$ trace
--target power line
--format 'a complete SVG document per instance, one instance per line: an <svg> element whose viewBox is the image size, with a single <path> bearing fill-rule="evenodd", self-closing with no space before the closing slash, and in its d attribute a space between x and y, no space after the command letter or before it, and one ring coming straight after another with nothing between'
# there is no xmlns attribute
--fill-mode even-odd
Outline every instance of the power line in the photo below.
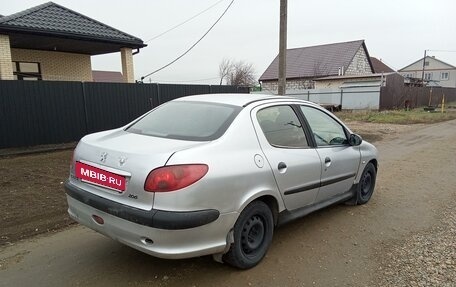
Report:
<svg viewBox="0 0 456 287"><path fill-rule="evenodd" d="M223 1L225 1L226 0L221 0L219 1L207 8L184 21L178 24L159 34L145 41L145 43L147 43L158 38L171 31L181 26L197 17L202 14L211 9Z"/></svg>
<svg viewBox="0 0 456 287"><path fill-rule="evenodd" d="M193 49L213 28L221 19L226 13L231 6L233 4L234 0L232 0L224 11L211 27L204 33L200 39L199 39L189 48L182 54L175 59L169 63L154 71L146 75L141 77L141 82L145 78L162 70L171 65L180 59Z"/></svg>
<svg viewBox="0 0 456 287"><path fill-rule="evenodd" d="M456 52L456 50L440 50L426 49L427 51L438 52Z"/></svg>

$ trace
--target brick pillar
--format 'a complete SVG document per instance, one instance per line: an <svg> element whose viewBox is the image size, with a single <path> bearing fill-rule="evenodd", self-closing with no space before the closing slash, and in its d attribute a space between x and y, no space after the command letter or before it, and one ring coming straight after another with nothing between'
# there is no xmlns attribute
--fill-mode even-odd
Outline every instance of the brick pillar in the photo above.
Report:
<svg viewBox="0 0 456 287"><path fill-rule="evenodd" d="M8 35L0 35L0 80L12 80L14 79L13 75L12 62L11 51L9 37Z"/></svg>
<svg viewBox="0 0 456 287"><path fill-rule="evenodd" d="M129 83L133 83L135 82L134 77L133 62L132 49L130 48L121 48L121 53L122 71L124 82Z"/></svg>

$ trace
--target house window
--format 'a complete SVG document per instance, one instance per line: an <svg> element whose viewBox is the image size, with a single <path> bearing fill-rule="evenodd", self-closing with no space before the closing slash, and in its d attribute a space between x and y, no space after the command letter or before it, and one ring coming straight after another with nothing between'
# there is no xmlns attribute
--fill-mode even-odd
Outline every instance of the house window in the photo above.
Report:
<svg viewBox="0 0 456 287"><path fill-rule="evenodd" d="M449 72L442 72L441 75L441 80L448 80L449 78Z"/></svg>
<svg viewBox="0 0 456 287"><path fill-rule="evenodd" d="M12 63L13 69L13 71L14 79L19 80L42 80L40 64L35 62L19 62L15 61Z"/></svg>
<svg viewBox="0 0 456 287"><path fill-rule="evenodd" d="M424 65L427 66L429 66L429 61L425 61Z"/></svg>
<svg viewBox="0 0 456 287"><path fill-rule="evenodd" d="M425 80L432 80L432 73L425 73L425 78L424 76Z"/></svg>
<svg viewBox="0 0 456 287"><path fill-rule="evenodd" d="M412 73L406 73L402 75L406 78L414 78L414 74Z"/></svg>

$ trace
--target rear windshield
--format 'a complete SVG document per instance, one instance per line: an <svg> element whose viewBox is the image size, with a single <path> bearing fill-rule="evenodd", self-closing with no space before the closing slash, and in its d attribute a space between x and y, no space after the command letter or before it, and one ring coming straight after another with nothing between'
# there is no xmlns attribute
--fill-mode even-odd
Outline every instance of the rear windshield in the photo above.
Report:
<svg viewBox="0 0 456 287"><path fill-rule="evenodd" d="M178 101L164 104L158 107L129 127L125 130L134 133L165 138L196 141L210 141L218 138L224 133L241 109L241 107L222 104L202 102L192 102Z"/></svg>

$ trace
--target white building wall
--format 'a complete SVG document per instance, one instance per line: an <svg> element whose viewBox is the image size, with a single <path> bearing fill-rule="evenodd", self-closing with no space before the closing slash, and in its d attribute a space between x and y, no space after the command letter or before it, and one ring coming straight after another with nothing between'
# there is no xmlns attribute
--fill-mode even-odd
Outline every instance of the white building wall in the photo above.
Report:
<svg viewBox="0 0 456 287"><path fill-rule="evenodd" d="M440 61L435 59L434 57L426 57L426 61L427 63L424 68L425 76L426 79L430 79L436 81L440 86L445 87L451 87L456 88L456 68L455 68ZM400 70L399 69L399 73L405 77L419 78L420 79L422 78L423 66L423 59L422 59ZM448 78L444 78L444 73L448 73Z"/></svg>
<svg viewBox="0 0 456 287"><path fill-rule="evenodd" d="M381 76L377 77L357 78L353 78L335 79L319 80L315 82L315 89L336 89L340 88L341 85L347 82L362 82L379 81L381 78Z"/></svg>
<svg viewBox="0 0 456 287"><path fill-rule="evenodd" d="M370 67L368 58L363 46L361 46L355 55L352 61L345 72L343 73L346 75L357 75L372 74L372 71Z"/></svg>

